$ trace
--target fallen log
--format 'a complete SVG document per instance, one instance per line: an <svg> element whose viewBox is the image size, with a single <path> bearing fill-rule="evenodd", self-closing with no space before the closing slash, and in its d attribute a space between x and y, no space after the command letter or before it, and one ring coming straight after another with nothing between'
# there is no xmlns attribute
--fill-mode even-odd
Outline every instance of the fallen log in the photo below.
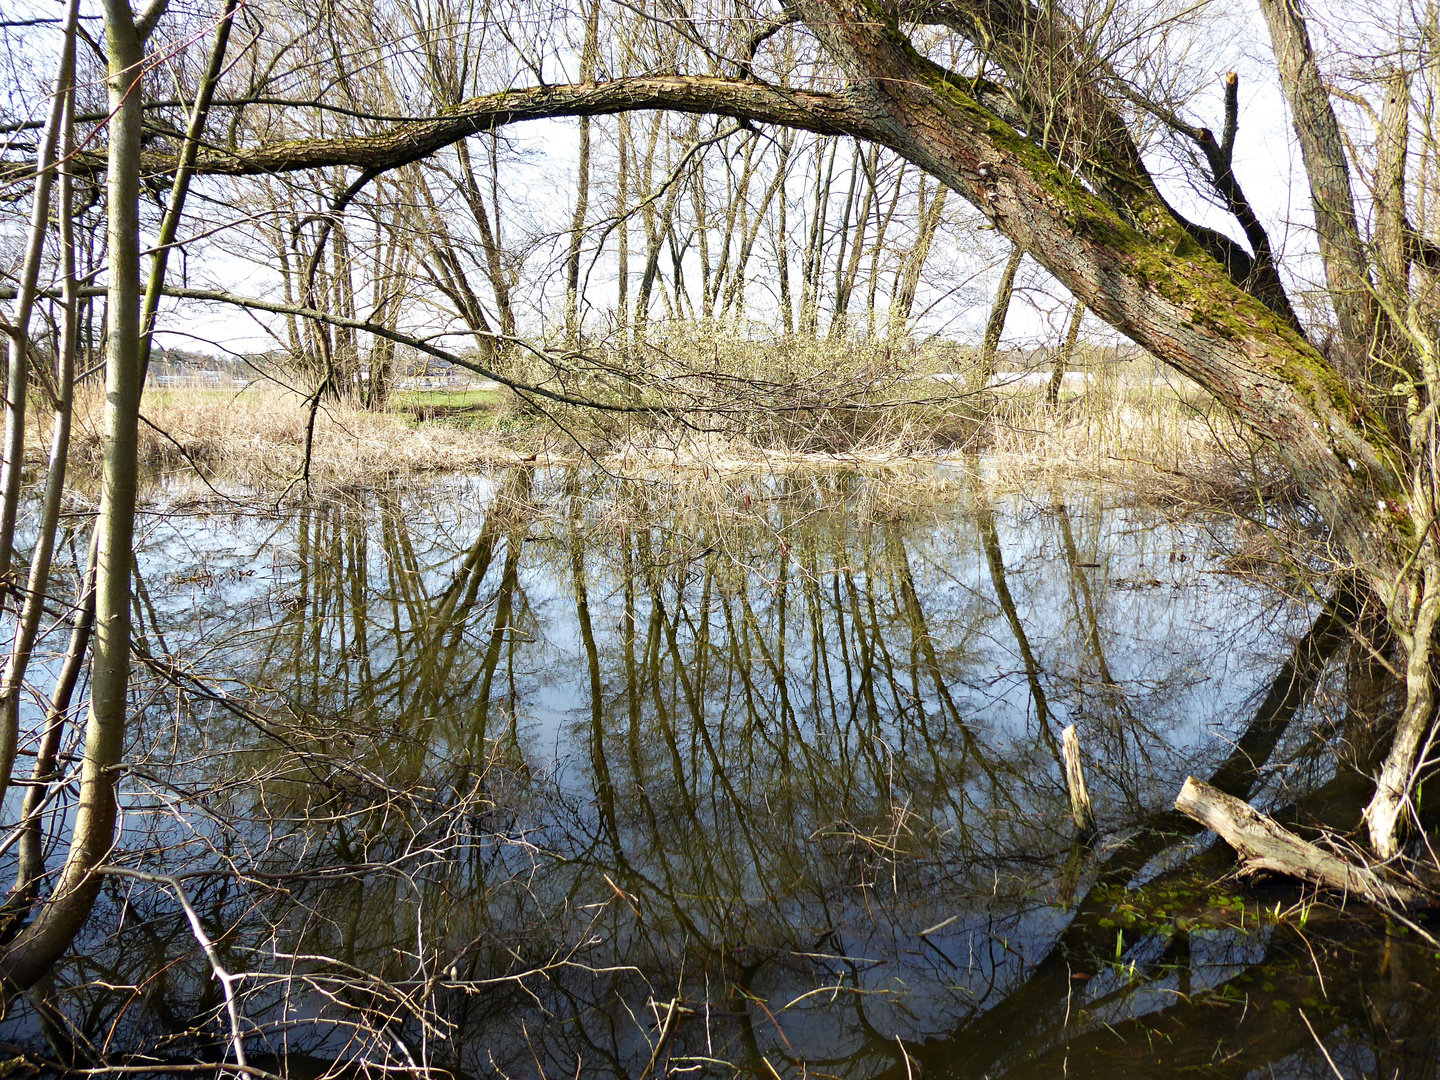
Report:
<svg viewBox="0 0 1440 1080"><path fill-rule="evenodd" d="M1193 777L1188 777L1174 803L1174 808L1217 834L1239 854L1244 872L1267 871L1300 879L1342 894L1357 896L1378 907L1414 910L1434 906L1437 895L1381 867L1359 864L1306 842L1245 802Z"/></svg>

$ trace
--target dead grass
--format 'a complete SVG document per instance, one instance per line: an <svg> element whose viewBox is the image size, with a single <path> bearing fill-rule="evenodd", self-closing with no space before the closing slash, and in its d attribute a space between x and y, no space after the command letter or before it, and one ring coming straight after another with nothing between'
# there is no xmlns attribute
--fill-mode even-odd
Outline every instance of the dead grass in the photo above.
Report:
<svg viewBox="0 0 1440 1080"><path fill-rule="evenodd" d="M1231 416L1187 382L1157 377L1148 369L1115 377L1071 381L1055 407L1045 401L1043 384L1003 377L986 392L959 391L947 397L947 380L911 371L889 394L908 393L908 403L893 408L878 399L868 408L867 431L838 445L805 435L793 442L775 436L776 431L714 432L678 424L633 426L617 439L611 431L599 460L611 471L628 476L775 474L842 468L891 477L900 489L917 467L943 462L996 492L1074 481L1124 488L1136 501L1217 505L1252 501L1258 481L1273 488L1282 470L1267 467L1267 457L1250 446ZM921 406L919 387L934 398Z"/></svg>
<svg viewBox="0 0 1440 1080"><path fill-rule="evenodd" d="M197 475L218 487L274 495L295 485L303 470L307 407L302 396L263 383L241 391L148 389L143 406L139 446L141 464L151 470ZM369 412L343 403L327 403L317 413L311 468L312 491L374 486L424 474L507 465L543 449L543 444L522 447L501 435L436 423L417 423L405 414ZM78 396L72 459L81 475L100 470L102 395L89 389ZM31 452L38 459L43 453L42 429L48 431L48 416L32 431Z"/></svg>
<svg viewBox="0 0 1440 1080"><path fill-rule="evenodd" d="M1092 389L1063 399L1058 406L1047 406L1038 392L1001 396L988 418L984 452L986 481L995 486L1020 489L1040 480L1082 479L1119 482L1145 490L1157 487L1172 491L1182 485L1214 486L1218 473L1235 473L1237 456L1248 458L1251 452L1227 411L1205 402L1197 403L1163 384Z"/></svg>

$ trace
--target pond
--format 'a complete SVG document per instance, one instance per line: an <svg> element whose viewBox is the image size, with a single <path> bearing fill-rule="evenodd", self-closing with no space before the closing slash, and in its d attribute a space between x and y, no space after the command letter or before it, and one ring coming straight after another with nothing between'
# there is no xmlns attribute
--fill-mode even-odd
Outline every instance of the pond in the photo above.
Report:
<svg viewBox="0 0 1440 1080"><path fill-rule="evenodd" d="M152 875L112 874L77 951L0 1025L0 1037L66 1063L169 1067L234 1059L235 1026L250 1069L293 1076L417 1073L454 1077L875 1076L1433 1076L1440 1064L1440 963L1413 931L1282 883L1222 884L1229 858L1169 805L1192 773L1293 820L1354 827L1376 722L1393 697L1341 623L1291 581L1237 564L1233 521L1127 506L1105 491L1068 489L996 496L966 474L905 480L810 474L688 484L613 480L602 474L522 469L328 501L281 513L160 505L146 519L138 554L135 716L119 867ZM1061 729L1076 724L1101 830L1093 844L1075 838L1060 756ZM199 924L234 992L229 1003L193 928Z"/></svg>

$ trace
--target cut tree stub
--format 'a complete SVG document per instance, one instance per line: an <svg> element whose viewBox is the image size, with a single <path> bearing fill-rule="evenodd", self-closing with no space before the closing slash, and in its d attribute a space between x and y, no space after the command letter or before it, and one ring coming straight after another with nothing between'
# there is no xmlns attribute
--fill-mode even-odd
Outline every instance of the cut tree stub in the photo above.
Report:
<svg viewBox="0 0 1440 1080"><path fill-rule="evenodd" d="M1076 726L1072 724L1064 728L1062 734L1062 750L1065 766L1067 787L1071 805L1072 815L1079 837L1083 839L1092 838L1097 831L1097 824L1085 781Z"/></svg>

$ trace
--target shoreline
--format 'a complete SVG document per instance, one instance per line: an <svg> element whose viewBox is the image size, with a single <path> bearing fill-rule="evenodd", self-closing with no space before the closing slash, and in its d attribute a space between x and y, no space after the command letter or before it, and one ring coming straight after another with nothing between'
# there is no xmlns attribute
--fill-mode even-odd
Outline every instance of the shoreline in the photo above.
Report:
<svg viewBox="0 0 1440 1080"><path fill-rule="evenodd" d="M385 411L368 411L347 403L326 403L316 415L308 490L316 497L423 482L425 477L531 465L541 468L593 468L626 479L667 480L685 484L772 474L851 472L867 475L918 475L938 468L995 491L1078 481L1118 488L1138 501L1215 503L1253 497L1254 484L1240 476L1252 450L1220 436L1221 425L1179 400L1076 397L1057 408L1043 405L1033 394L998 397L983 417L940 408L846 447L766 445L737 431L699 430L680 421L605 428L585 417L534 415L498 398L454 410L399 399ZM304 437L307 417L302 398L271 388L227 392L151 388L142 409L140 457L145 472L167 486L186 481L200 494L221 494L228 499L284 502L303 495ZM69 470L81 491L98 479L100 398L92 393L78 400ZM27 463L41 468L48 445L49 416L32 414L28 424Z"/></svg>

